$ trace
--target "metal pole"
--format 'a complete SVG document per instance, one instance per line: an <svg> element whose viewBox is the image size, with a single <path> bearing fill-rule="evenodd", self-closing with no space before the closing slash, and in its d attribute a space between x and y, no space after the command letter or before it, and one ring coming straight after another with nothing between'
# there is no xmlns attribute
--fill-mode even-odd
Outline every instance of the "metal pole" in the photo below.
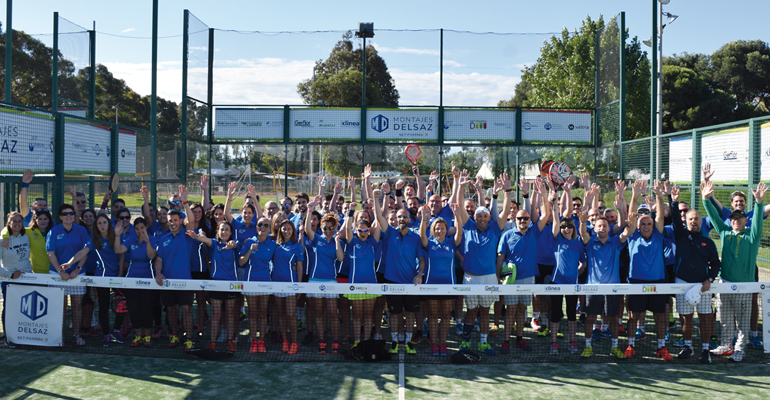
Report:
<svg viewBox="0 0 770 400"><path fill-rule="evenodd" d="M183 160L182 164L186 170L187 161L186 152L186 146L188 126L187 93L188 57L189 35L189 10L183 10L183 38L182 71L182 95L180 107L181 135L181 139L184 144L182 147L181 159ZM186 178L186 172L183 176Z"/></svg>
<svg viewBox="0 0 770 400"><path fill-rule="evenodd" d="M363 35L363 72L362 99L362 107L366 107L366 35Z"/></svg>
<svg viewBox="0 0 770 400"><path fill-rule="evenodd" d="M52 74L52 111L57 113L58 103L58 12L54 12L54 28L53 41Z"/></svg>
<svg viewBox="0 0 770 400"><path fill-rule="evenodd" d="M93 21L93 30L89 31L90 46L89 91L89 101L88 114L91 119L95 119L95 95L96 73L96 43L96 36L95 21Z"/></svg>
<svg viewBox="0 0 770 400"><path fill-rule="evenodd" d="M626 38L625 29L625 12L620 12L620 33L619 54L620 58L619 63L620 76L619 85L619 96L620 100L619 109L619 151L620 157L619 170L619 179L624 179L623 172L623 147L622 143L625 139L626 121L626 103L626 88L625 84L626 68L626 49L625 42Z"/></svg>
<svg viewBox="0 0 770 400"><path fill-rule="evenodd" d="M653 33L651 37L652 59L651 66L653 70L653 78L651 81L651 129L650 152L650 177L653 181L657 175L655 169L655 157L654 153L656 149L652 138L658 134L656 127L657 123L657 119L655 113L657 109L657 83L654 76L658 73L657 68L657 43L658 15L657 8L659 0L652 0L652 27Z"/></svg>
<svg viewBox="0 0 770 400"><path fill-rule="evenodd" d="M9 78L12 77L12 53L13 45L12 41L13 37L12 16L13 0L6 0L7 4L6 19L6 31L5 44L6 48L5 57L5 101L11 103L12 101L12 79Z"/></svg>
<svg viewBox="0 0 770 400"><path fill-rule="evenodd" d="M662 60L663 56L662 49L663 27L662 21L663 17L663 4L659 0L658 27L658 35L659 33L657 52L658 50L657 69L658 73L657 78L657 109L656 130L658 136L656 140L656 179L663 179L661 172L661 141L660 136L662 133L662 119L663 115L662 104Z"/></svg>
<svg viewBox="0 0 770 400"><path fill-rule="evenodd" d="M157 205L157 149L157 63L158 41L158 0L153 0L152 29L152 49L151 72L151 113L150 117L151 151L151 166L150 170L151 184L151 197Z"/></svg>
<svg viewBox="0 0 770 400"><path fill-rule="evenodd" d="M444 28L440 29L440 98L439 105L443 107L443 29Z"/></svg>

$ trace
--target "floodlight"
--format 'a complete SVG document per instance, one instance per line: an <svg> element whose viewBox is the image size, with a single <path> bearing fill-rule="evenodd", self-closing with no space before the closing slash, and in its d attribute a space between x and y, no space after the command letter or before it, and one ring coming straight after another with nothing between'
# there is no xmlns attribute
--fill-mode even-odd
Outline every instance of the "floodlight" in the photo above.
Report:
<svg viewBox="0 0 770 400"><path fill-rule="evenodd" d="M363 23L365 22L361 22L360 21L358 30L355 34L356 37L363 38L371 38L375 35L374 34L373 22Z"/></svg>

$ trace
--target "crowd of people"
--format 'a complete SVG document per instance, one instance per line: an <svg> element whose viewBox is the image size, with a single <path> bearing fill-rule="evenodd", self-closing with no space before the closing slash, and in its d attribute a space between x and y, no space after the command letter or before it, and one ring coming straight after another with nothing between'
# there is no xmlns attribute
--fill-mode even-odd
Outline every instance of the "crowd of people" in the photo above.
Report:
<svg viewBox="0 0 770 400"><path fill-rule="evenodd" d="M679 313L683 336L672 345L680 348L678 359L693 356L694 311L698 311L702 363L711 363L711 354L742 362L748 345L761 349L763 344L758 334L756 295L724 292L713 296L708 290L713 282L754 282L758 280L756 263L763 223L770 211L762 202L767 188L763 182L751 190L752 208L744 191L731 193L731 211L714 198L713 170L706 163L700 190L707 217L680 199L680 187L667 182L632 181L628 200L626 181L614 182L615 207L607 207L600 187L584 174L557 184L546 177L517 183L521 204L513 198L515 188L507 174L500 175L486 191L482 180L452 165L452 192L441 197L435 170L426 185L415 166L415 179L372 185L372 166L366 166L360 180L348 177L349 200L343 197L343 181L335 184L331 193L324 192L324 177L318 179L319 192L312 198L304 192L262 205L254 187L249 184L239 213L230 213L238 194L238 183L229 184L225 204L213 204L208 192L208 177L201 177L202 203L190 203L187 188L181 184L165 205L152 205L148 189L143 186L141 216L133 218L124 201L107 194L99 210L88 209L85 194L71 190L72 202L57 207L57 224L42 197L28 205L27 193L33 171L23 173L18 210L7 215L0 252L0 276L15 279L26 273L48 273L67 280L86 275L150 279L161 287L166 279L272 282L435 284L651 284L673 282L700 285L700 296L648 294L640 295L500 295L432 296L316 293L312 294L125 289L119 293L106 287L64 286L72 311L72 344L84 346L86 337L101 334L103 346L127 342L132 347L150 347L165 335L169 346L191 350L202 340L212 350L225 341L227 351L237 352L241 322L247 320L250 353L268 352L267 342L281 344L283 353L298 354L301 330L307 331L300 343L317 347L318 354L337 353L363 339L383 339L381 322L384 314L390 329L390 353L416 354L415 344L429 336L432 356L447 356L450 330L462 338L458 350L471 350L474 332L478 332L477 350L488 355L533 350L523 331L532 328L531 336L550 338L549 353L557 356L562 350L590 358L595 340L610 340L612 356L622 359L636 356L635 343L647 336L644 327L647 311L653 313L658 358L673 360L667 346L674 312ZM115 295L125 296L125 309L110 311ZM714 307L719 310L722 338L715 337ZM566 346L559 345L561 320L566 318ZM712 230L721 238L721 257L708 233ZM496 350L487 338L503 333L502 345ZM585 346L577 343L578 322L584 326ZM585 191L582 198L571 193L578 185ZM625 348L619 344L619 336L628 336ZM209 323L209 340L203 337ZM7 280L1 283L5 297Z"/></svg>

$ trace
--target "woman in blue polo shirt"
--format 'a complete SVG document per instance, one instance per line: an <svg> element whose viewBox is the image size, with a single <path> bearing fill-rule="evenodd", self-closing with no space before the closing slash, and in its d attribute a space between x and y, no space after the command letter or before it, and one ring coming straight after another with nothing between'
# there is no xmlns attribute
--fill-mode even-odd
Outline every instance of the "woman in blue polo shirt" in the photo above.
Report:
<svg viewBox="0 0 770 400"><path fill-rule="evenodd" d="M136 234L125 240L117 250L125 252L124 258L128 263L128 268L126 274L126 278L135 278L137 284L152 287L155 280L154 262L158 240L149 234L146 220L139 216L133 223ZM159 303L159 293L152 289L124 289L130 319L135 331L135 336L129 347L137 347L141 345L152 348L151 333L153 326L153 307Z"/></svg>
<svg viewBox="0 0 770 400"><path fill-rule="evenodd" d="M268 237L271 229L271 221L266 218L260 218L257 222L257 235L248 239L241 245L240 256L237 264L244 269L242 280L252 282L271 282L270 269L270 264L277 246L275 242ZM244 292L248 305L248 312L249 328L251 336L250 353L266 353L266 346L264 340L267 330L267 308L271 293L267 292ZM262 333L258 341L256 335Z"/></svg>
<svg viewBox="0 0 770 400"><path fill-rule="evenodd" d="M284 220L274 231L277 247L273 256L272 281L277 282L301 282L304 257L302 246L296 239L297 235L293 223L289 220ZM283 352L293 355L298 353L296 313L296 295L292 293L274 293L280 322L281 332L289 331L290 341L284 339L282 348Z"/></svg>
<svg viewBox="0 0 770 400"><path fill-rule="evenodd" d="M456 231L454 237L447 236L448 226L447 222L441 217L436 218L430 226L431 235L427 232L431 215L431 209L429 205L422 206L422 217L420 225L420 231L421 241L426 253L425 284L456 284L455 267L455 254L463 240L463 229L457 214L458 204L452 203L451 208L454 213ZM447 356L447 348L446 343L449 329L450 311L454 304L455 296L428 296L429 313L428 320L430 332L438 332L438 336L433 338L432 351L432 356ZM438 320L440 316L442 323L439 330Z"/></svg>
<svg viewBox="0 0 770 400"><path fill-rule="evenodd" d="M120 236L123 232L124 226L119 222L113 230L110 219L105 213L97 216L91 238L82 250L78 251L67 263L60 265L67 268L76 263L84 264L89 253L94 252L97 256L97 265L95 271L95 276L106 277L115 277L122 276L122 266L119 255L124 253L127 249L120 243ZM109 316L111 295L110 288L96 287L99 308L98 317L103 330L103 345L107 347L111 345L111 341L123 344L123 338L120 332L125 313L116 313L112 332L109 334Z"/></svg>
<svg viewBox="0 0 770 400"><path fill-rule="evenodd" d="M236 281L235 267L236 263L236 242L232 240L232 225L226 221L222 221L216 229L216 241L210 240L202 230L197 234L187 231L190 236L204 244L210 248L211 262L211 279L218 280ZM235 301L238 296L238 292L209 292L212 305L211 340L209 347L212 351L216 349L216 340L222 312L222 302L225 301L225 320L222 324L227 332L237 332L235 314ZM235 352L237 348L237 341L228 340L228 351Z"/></svg>

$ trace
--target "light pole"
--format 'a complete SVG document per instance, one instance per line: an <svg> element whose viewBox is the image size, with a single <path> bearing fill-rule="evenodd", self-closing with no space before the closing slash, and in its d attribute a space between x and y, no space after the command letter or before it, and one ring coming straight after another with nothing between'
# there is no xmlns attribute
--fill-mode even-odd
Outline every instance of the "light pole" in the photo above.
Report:
<svg viewBox="0 0 770 400"><path fill-rule="evenodd" d="M119 102L112 107L116 109L115 120L115 124L118 125L119 107L122 104Z"/></svg>
<svg viewBox="0 0 770 400"><path fill-rule="evenodd" d="M363 39L363 64L362 68L363 74L362 97L362 107L366 107L366 38L373 38L374 34L373 23L371 22L365 23L361 22L363 23L359 23L359 30L354 34L358 37Z"/></svg>

